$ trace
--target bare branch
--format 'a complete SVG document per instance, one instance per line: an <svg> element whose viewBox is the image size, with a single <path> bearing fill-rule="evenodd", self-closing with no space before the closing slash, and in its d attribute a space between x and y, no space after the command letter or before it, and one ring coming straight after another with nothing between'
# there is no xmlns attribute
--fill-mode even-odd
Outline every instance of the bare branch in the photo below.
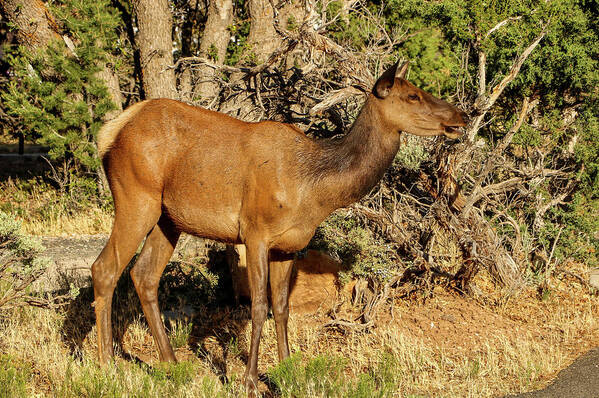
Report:
<svg viewBox="0 0 599 398"><path fill-rule="evenodd" d="M342 102L351 97L356 95L363 94L363 91L353 87L347 87L342 89L331 92L324 100L319 103L315 105L310 109L309 114L313 116L317 114L321 113L337 104Z"/></svg>
<svg viewBox="0 0 599 398"><path fill-rule="evenodd" d="M535 213L535 217L534 219L533 226L536 230L540 230L543 227L544 223L543 217L548 210L558 205L563 204L565 199L573 192L576 186L576 180L572 179L568 183L562 192L558 195L543 205L539 207Z"/></svg>
<svg viewBox="0 0 599 398"><path fill-rule="evenodd" d="M515 134L519 129L532 108L530 100L527 96L523 102L519 116L515 124L510 129L506 135L498 145L494 149L487 159L479 175L476 180L471 194L468 198L462 210L463 214L468 214L474 204L483 195L480 191L482 183L491 171L497 167L497 161L511 142Z"/></svg>
<svg viewBox="0 0 599 398"><path fill-rule="evenodd" d="M183 64L202 64L219 71L234 73L244 73L249 76L254 76L264 71L273 64L279 58L294 49L298 42L294 40L289 40L286 45L279 48L269 56L267 61L259 65L250 68L246 67L236 67L215 63L204 57L199 57L195 56L189 57L183 57L178 59L176 63L167 67L167 69L178 69Z"/></svg>
<svg viewBox="0 0 599 398"><path fill-rule="evenodd" d="M522 16L514 16L516 17L511 17L499 22L492 28L486 33L484 39L487 39L491 34L499 29L508 23L512 21L518 20L522 18Z"/></svg>
<svg viewBox="0 0 599 398"><path fill-rule="evenodd" d="M485 95L486 91L486 54L483 50L479 50L478 80L479 84L478 93L478 97L481 98Z"/></svg>
<svg viewBox="0 0 599 398"><path fill-rule="evenodd" d="M478 97L475 102L475 108L481 113L475 117L468 128L467 135L468 140L472 142L479 128L481 123L489 109L493 106L508 84L514 80L518 74L523 64L547 33L545 27L540 34L536 38L522 53L514 62L511 67L509 72L497 85L493 87L490 94L481 96Z"/></svg>

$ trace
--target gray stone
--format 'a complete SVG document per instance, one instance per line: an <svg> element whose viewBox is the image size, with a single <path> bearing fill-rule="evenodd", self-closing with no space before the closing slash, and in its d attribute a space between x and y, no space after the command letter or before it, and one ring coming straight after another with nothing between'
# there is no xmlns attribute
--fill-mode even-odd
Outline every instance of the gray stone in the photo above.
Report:
<svg viewBox="0 0 599 398"><path fill-rule="evenodd" d="M596 269L592 269L589 274L589 284L596 289L599 289L599 268L594 268Z"/></svg>

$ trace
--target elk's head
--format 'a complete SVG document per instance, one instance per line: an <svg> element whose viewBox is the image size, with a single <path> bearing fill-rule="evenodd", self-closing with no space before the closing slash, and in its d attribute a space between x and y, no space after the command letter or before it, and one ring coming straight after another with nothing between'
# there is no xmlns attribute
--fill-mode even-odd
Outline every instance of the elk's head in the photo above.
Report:
<svg viewBox="0 0 599 398"><path fill-rule="evenodd" d="M444 135L451 138L459 138L462 134L460 127L466 126L466 114L447 102L437 98L413 85L404 78L409 64L405 62L401 67L398 62L390 68L379 78L374 87L373 94L376 98L384 120L394 129L422 136L431 136Z"/></svg>

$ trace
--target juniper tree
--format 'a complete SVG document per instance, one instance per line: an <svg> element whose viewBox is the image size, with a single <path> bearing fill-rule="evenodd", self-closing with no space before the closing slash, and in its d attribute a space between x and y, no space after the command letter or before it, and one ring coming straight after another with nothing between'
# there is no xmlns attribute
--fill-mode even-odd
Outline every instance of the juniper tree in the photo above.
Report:
<svg viewBox="0 0 599 398"><path fill-rule="evenodd" d="M61 180L65 183L64 188L68 189L79 179L71 177L95 176L99 169L99 162L96 155L95 136L108 112L120 108L121 104L115 104L101 75L107 63L111 63L114 69L127 69L127 60L123 56L128 50L127 43L120 39L121 20L118 11L113 8L108 0L89 2L82 0L67 0L53 4L49 9L56 19L61 34L49 40L44 47L34 48L21 45L8 49L7 57L12 69L12 75L1 96L2 106L6 112L17 120L26 139L48 147L50 160L63 165Z"/></svg>

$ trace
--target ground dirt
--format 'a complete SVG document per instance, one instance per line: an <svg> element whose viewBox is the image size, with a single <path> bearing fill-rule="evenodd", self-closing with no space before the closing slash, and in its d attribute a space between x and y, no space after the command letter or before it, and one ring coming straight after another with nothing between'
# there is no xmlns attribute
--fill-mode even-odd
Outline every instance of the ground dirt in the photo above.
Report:
<svg viewBox="0 0 599 398"><path fill-rule="evenodd" d="M501 345L505 340L517 341L520 336L526 336L542 345L561 344L567 353L563 365L552 372L540 376L546 389L521 395L521 397L599 397L599 348L599 330L584 334L568 327L569 312L563 310L564 301L570 309L593 305L572 297L569 281L562 280L547 299L541 300L532 292L522 294L517 300L490 304L484 300L452 293L440 285L432 289L430 298L394 299L389 308L378 315L377 324L399 331L432 347L439 348L451 358L473 357L485 347L492 350L495 345ZM55 260L56 264L44 283L55 283L65 276L77 275L82 287L90 282L90 266L103 247L108 237L104 235L44 238L43 242L47 249L45 254ZM229 361L230 371L242 373L245 359L243 355L236 359L227 358L224 347L227 336L242 332L248 321L248 310L242 313L229 310L222 313L211 313L208 320L205 315L194 321L193 336L215 368L224 367L225 377ZM127 348L132 355L145 362L155 362L158 355L150 337ZM321 311L311 315L304 315L293 323L305 329L319 330L330 319L330 315ZM335 337L314 337L315 344L334 345L331 339L343 340L343 334ZM276 363L275 351L263 350L262 363ZM176 355L181 359L195 355L187 349L179 349ZM218 332L208 332L202 325L223 325ZM178 250L190 250L189 240L183 239ZM203 338L209 335L226 337ZM299 350L303 347L291 347Z"/></svg>

